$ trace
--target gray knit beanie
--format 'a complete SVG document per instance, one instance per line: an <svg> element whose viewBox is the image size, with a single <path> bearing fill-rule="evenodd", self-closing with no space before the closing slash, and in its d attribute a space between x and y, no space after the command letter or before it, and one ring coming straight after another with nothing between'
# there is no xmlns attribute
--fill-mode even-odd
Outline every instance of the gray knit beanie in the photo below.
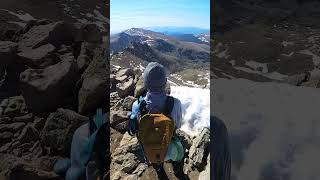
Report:
<svg viewBox="0 0 320 180"><path fill-rule="evenodd" d="M167 80L166 73L164 66L156 62L152 62L148 64L144 71L144 84L148 91L153 92L160 92L165 91L166 84Z"/></svg>

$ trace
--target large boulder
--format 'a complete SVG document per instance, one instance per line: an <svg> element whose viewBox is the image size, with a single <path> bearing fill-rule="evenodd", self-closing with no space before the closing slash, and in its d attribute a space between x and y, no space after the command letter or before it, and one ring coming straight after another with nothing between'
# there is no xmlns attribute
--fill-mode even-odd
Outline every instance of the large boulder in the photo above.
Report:
<svg viewBox="0 0 320 180"><path fill-rule="evenodd" d="M119 96L123 98L134 93L134 79L132 78L128 78L130 79L126 79L128 80L122 83L118 83L116 86L116 91L118 92Z"/></svg>
<svg viewBox="0 0 320 180"><path fill-rule="evenodd" d="M70 24L63 22L54 22L56 23L51 23L49 24L36 26L32 27L29 31L22 36L22 40L19 43L19 51L23 51L37 48L41 46L49 43L55 46L56 47L60 47L62 44L67 45L72 44L74 37L73 35L75 31L75 28Z"/></svg>
<svg viewBox="0 0 320 180"><path fill-rule="evenodd" d="M101 32L99 28L96 24L81 24L77 29L75 35L75 41L78 42L83 42L97 43L101 43L102 41L102 36Z"/></svg>
<svg viewBox="0 0 320 180"><path fill-rule="evenodd" d="M107 101L107 97L110 95L107 93L109 81L109 75L107 71L106 65L107 57L106 50L103 48L97 48L95 52L95 55L93 60L82 76L82 86L79 91L79 96L78 103L79 101L78 111L81 113L86 113L92 111L93 111L99 106Z"/></svg>
<svg viewBox="0 0 320 180"><path fill-rule="evenodd" d="M117 111L111 111L110 120L110 126L122 134L126 132L128 127L128 116L127 118L128 111L123 111L119 110Z"/></svg>
<svg viewBox="0 0 320 180"><path fill-rule="evenodd" d="M193 140L193 143L189 151L189 158L191 161L189 162L189 166L191 169L195 169L196 168L200 170L201 170L205 167L203 167L206 163L207 157L209 153L210 135L210 130L207 128L203 128L203 129L199 135Z"/></svg>
<svg viewBox="0 0 320 180"><path fill-rule="evenodd" d="M17 54L20 59L21 62L22 60L22 63L27 65L32 68L44 68L50 65L55 64L58 60L58 58L54 52L56 48L51 44L46 44L34 49L29 49L24 51Z"/></svg>
<svg viewBox="0 0 320 180"><path fill-rule="evenodd" d="M76 83L79 78L78 70L76 62L72 60L65 60L44 69L28 69L21 74L20 78L23 95L29 108L31 108L33 112L37 112L51 111L56 109L59 105L63 104L63 100L69 97L72 93L74 87Z"/></svg>
<svg viewBox="0 0 320 180"><path fill-rule="evenodd" d="M87 117L80 115L73 111L66 109L59 108L56 112L50 114L45 124L40 136L42 144L51 148L52 152L55 152L62 155L68 156L70 152L72 139L73 135L77 128L81 126L82 124L87 123L89 119Z"/></svg>

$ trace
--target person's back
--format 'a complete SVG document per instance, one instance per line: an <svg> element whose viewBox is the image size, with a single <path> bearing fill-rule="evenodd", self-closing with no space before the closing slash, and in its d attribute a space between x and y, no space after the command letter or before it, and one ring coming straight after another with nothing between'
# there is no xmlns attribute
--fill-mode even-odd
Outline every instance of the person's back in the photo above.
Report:
<svg viewBox="0 0 320 180"><path fill-rule="evenodd" d="M167 81L166 73L164 67L158 63L153 62L149 63L145 70L143 75L144 79L144 85L148 92L147 92L146 96L141 99L134 102L132 106L132 115L137 116L136 120L141 118L140 106L141 100L144 100L146 109L150 114L164 113L168 107L168 95L165 90ZM174 121L175 126L173 130L181 128L182 114L181 103L179 99L172 97L172 107L169 111L171 113L167 115ZM171 155L170 151L170 147L172 147L172 142L169 143L167 152L165 154L164 161L174 160ZM156 132L150 132L151 134Z"/></svg>

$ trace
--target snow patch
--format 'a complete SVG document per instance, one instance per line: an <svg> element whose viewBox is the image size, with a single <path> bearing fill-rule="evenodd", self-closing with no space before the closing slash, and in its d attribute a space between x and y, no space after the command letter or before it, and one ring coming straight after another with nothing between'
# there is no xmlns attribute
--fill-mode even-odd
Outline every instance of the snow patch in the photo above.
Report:
<svg viewBox="0 0 320 180"><path fill-rule="evenodd" d="M190 135L194 136L198 135L201 131L203 127L207 127L210 128L210 90L208 89L195 88L180 86L171 86L171 93L170 95L180 100L182 105L183 117L183 119L181 129Z"/></svg>
<svg viewBox="0 0 320 180"><path fill-rule="evenodd" d="M228 129L231 140L236 146L232 151L233 165L241 165L235 168L232 173L235 178L239 180L246 179L251 180L263 177L269 177L266 179L287 179L288 175L297 179L305 179L305 177L320 177L319 168L305 168L305 163L316 166L320 159L319 153L320 149L319 142L320 134L318 130L320 126L319 120L320 114L319 108L320 104L320 97L319 90L314 88L299 87L278 83L259 83L242 79L233 80L217 79L215 82L215 91L213 99L214 114L219 118L224 121ZM287 172L286 175L279 176L279 172ZM266 168L273 170L266 172Z"/></svg>

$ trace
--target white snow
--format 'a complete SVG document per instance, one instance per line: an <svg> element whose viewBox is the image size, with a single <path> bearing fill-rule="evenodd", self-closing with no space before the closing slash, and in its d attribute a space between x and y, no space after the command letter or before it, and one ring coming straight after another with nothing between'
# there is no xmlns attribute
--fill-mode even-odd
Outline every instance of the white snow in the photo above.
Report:
<svg viewBox="0 0 320 180"><path fill-rule="evenodd" d="M222 79L218 79L214 81L215 86L213 99L211 102L216 116L224 121L228 129L230 137L233 166L232 174L235 180L278 179L290 179L294 180L305 179L318 179L315 177L320 177L320 172L317 164L320 162L320 158L319 154L320 150L320 123L319 119L320 115L320 98L319 89L293 86L287 84L269 83L260 83L242 79L230 80Z"/></svg>
<svg viewBox="0 0 320 180"><path fill-rule="evenodd" d="M181 101L183 114L183 119L181 129L182 130L191 135L194 136L198 135L203 127L210 127L210 89L193 88L181 86L171 86L171 96L178 98Z"/></svg>

